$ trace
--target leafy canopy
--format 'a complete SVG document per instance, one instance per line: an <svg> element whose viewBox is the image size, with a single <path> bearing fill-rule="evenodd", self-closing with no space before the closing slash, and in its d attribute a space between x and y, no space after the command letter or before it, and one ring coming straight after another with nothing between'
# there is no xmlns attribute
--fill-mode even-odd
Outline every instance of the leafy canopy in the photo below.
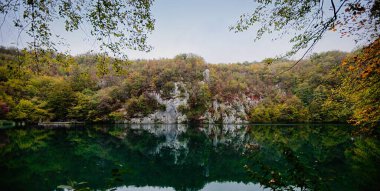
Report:
<svg viewBox="0 0 380 191"><path fill-rule="evenodd" d="M63 19L65 30L71 32L79 30L84 31L84 28L89 28L90 33L100 44L101 50L106 52L110 51L116 54L120 54L121 50L126 48L143 51L148 51L152 48L146 42L147 36L154 28L154 19L152 18L150 10L153 0L93 0L30 0L5 0L0 2L0 14L5 22L6 18L12 21L15 27L19 29L19 35L25 31L33 40L29 42L29 46L34 49L55 49L57 41L52 40L60 37L52 29L52 23Z"/></svg>
<svg viewBox="0 0 380 191"><path fill-rule="evenodd" d="M261 39L265 34L278 33L280 38L286 35L292 35L290 42L293 46L291 50L286 53L285 56L291 56L303 49L307 49L304 56L308 53L323 36L328 30L335 31L339 30L342 36L356 35L356 42L362 42L368 45L379 37L380 25L380 1L376 0L361 1L355 0L333 0L329 1L321 0L255 0L257 6L252 13L243 14L234 26L229 29L235 32L242 32L247 30L254 26L258 27L255 40Z"/></svg>

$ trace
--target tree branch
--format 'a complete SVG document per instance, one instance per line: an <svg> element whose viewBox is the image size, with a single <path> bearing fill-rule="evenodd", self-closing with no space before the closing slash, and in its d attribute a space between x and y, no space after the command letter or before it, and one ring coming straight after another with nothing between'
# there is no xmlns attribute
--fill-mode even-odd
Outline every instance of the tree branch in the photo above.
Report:
<svg viewBox="0 0 380 191"><path fill-rule="evenodd" d="M331 2L334 14L334 20L337 20L337 14L334 2L332 1L334 0L331 0Z"/></svg>
<svg viewBox="0 0 380 191"><path fill-rule="evenodd" d="M298 64L302 61L302 60L312 49L321 38L322 36L326 31L331 23L333 24L336 20L337 18L337 14L343 6L344 4L347 0L343 0L343 1L337 10L336 11L335 5L333 2L333 0L331 0L333 6L334 12L334 20L333 18L329 19L329 21L325 23L323 24L325 24L318 35L316 37L313 42L310 46L305 52L300 59L299 59L290 67L282 72L281 72L277 75L280 75L292 69Z"/></svg>

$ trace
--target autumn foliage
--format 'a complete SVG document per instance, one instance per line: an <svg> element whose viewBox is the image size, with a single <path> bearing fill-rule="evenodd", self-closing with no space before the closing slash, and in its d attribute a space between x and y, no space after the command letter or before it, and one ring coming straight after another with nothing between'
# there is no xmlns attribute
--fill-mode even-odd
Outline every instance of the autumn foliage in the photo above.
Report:
<svg viewBox="0 0 380 191"><path fill-rule="evenodd" d="M353 115L351 119L352 124L364 126L363 130L369 132L373 131L380 120L380 38L371 44L347 56L342 63L343 72L345 76L344 84L342 89L354 104L353 109Z"/></svg>
<svg viewBox="0 0 380 191"><path fill-rule="evenodd" d="M101 55L87 54L76 56L63 55L52 52L39 53L37 62L33 56L37 52L20 51L13 49L0 48L0 98L1 118L6 119L31 122L46 121L68 121L111 122L127 120L136 117L142 117L159 110L165 110L164 106L160 104L150 95L154 93L160 94L162 99L171 99L177 82L184 85L176 87L180 97L188 97L187 105L182 105L177 108L191 120L200 120L205 112L213 112L213 102L228 104L249 98L254 104L246 108L244 119L253 122L273 123L286 122L327 122L342 123L351 122L367 132L372 132L379 121L380 113L380 94L379 39L364 48L348 54L343 52L333 51L312 55L288 72L282 72L295 62L288 60L280 60L268 65L265 61L261 62L220 64L208 64L203 58L193 54L182 54L170 59L146 60L119 60ZM208 79L203 76L207 69Z"/></svg>

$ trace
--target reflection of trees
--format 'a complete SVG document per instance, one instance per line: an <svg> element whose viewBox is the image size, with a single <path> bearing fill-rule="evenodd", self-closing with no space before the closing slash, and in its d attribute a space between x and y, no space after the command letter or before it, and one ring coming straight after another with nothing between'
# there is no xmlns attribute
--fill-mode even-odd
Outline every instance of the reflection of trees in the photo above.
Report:
<svg viewBox="0 0 380 191"><path fill-rule="evenodd" d="M359 183L361 190L374 190L380 188L380 181L379 183L380 177L379 169L380 159L380 141L371 138L361 137L357 139L359 140L355 140L354 145L352 148L347 149L345 154L349 161L351 165L352 170L352 174L356 177L361 177L361 181Z"/></svg>
<svg viewBox="0 0 380 191"><path fill-rule="evenodd" d="M22 151L35 151L43 147L47 146L46 142L50 137L53 133L53 131L36 129L17 129L13 130L9 130L5 132L0 132L5 134L3 139L4 143L2 143L4 148L0 148L0 156L9 153L16 153Z"/></svg>
<svg viewBox="0 0 380 191"><path fill-rule="evenodd" d="M363 176L356 176L352 173L351 166L346 157L345 150L355 148L358 140L355 140L354 146L349 132L346 126L335 126L331 125L323 126L295 126L297 127L264 125L251 127L251 133L254 139L261 145L261 149L253 151L249 157L251 160L246 166L247 170L251 175L253 179L265 186L275 190L292 190L296 188L316 190L361 190L360 183L364 178ZM379 173L377 169L369 174L364 165L360 165L360 172L372 176ZM367 158L363 161L367 163L374 160ZM371 155L379 157L379 153ZM377 181L371 181L372 183Z"/></svg>
<svg viewBox="0 0 380 191"><path fill-rule="evenodd" d="M12 190L22 190L24 185L29 185L28 190L54 189L59 185L63 185L70 181L87 182L86 186L99 189L105 189L124 185L173 187L177 190L199 190L209 181L241 181L248 182L248 178L243 168L244 160L235 149L228 147L222 149L214 147L206 135L197 129L188 129L187 126L177 125L171 126L159 125L150 127L146 126L128 128L117 126L112 127L98 126L93 128L73 129L69 130L63 129L51 131L55 136L47 141L45 147L40 147L32 152L15 151L19 157L11 156L12 162L1 160L0 187ZM13 163L12 167L4 167L5 163ZM10 131L16 137L18 132ZM175 154L178 158L176 162Z"/></svg>
<svg viewBox="0 0 380 191"><path fill-rule="evenodd" d="M256 145L255 141L252 138L249 133L249 127L246 125L234 124L214 125L210 124L205 128L200 128L211 141L214 147L221 146L228 146L240 151L244 151L247 147L249 145Z"/></svg>
<svg viewBox="0 0 380 191"><path fill-rule="evenodd" d="M208 182L212 180L225 181L248 181L246 174L242 166L244 158L241 158L238 151L232 147L224 146L225 149L213 146L212 141L208 139L208 135L196 128L190 128L186 125L171 125L132 125L128 128L124 128L124 133L115 133L125 135L121 140L129 149L145 157L144 160L137 160L140 162L152 161L147 164L146 163L139 165L133 164L134 168L142 166L150 170L136 169L130 171L138 173L133 175L135 182L129 182L136 185L136 179L144 179L137 181L145 185L169 186L179 190L197 190L201 188ZM116 131L111 128L110 131Z"/></svg>
<svg viewBox="0 0 380 191"><path fill-rule="evenodd" d="M133 124L129 125L117 125L111 128L107 128L106 130L109 134L122 139L124 143L129 145L130 148L137 148L137 145L144 154L151 154L159 156L166 155L164 154L173 156L175 164L185 162L188 154L189 154L189 146L190 142L197 142L191 146L197 147L199 143L216 152L223 147L227 147L237 152L244 151L247 147L247 145L256 145L249 134L247 125L236 125L232 124L224 125L209 125L199 128L189 128L188 125L182 124ZM207 158L209 151L202 153L198 153L197 156L204 155L203 158ZM197 158L200 160L202 165L206 165L202 158ZM150 142L152 144L148 144L149 140L156 140ZM202 150L202 148L196 148Z"/></svg>
<svg viewBox="0 0 380 191"><path fill-rule="evenodd" d="M195 128L184 125L140 125L134 126L126 125L100 126L70 130L64 129L51 131L33 129L20 131L15 129L7 132L7 145L0 149L3 156L0 160L0 187L10 190L22 190L24 185L29 185L28 190L54 189L59 185L65 184L69 181L84 182L91 188L102 189L112 188L124 185L172 187L178 190L199 190L208 182L219 181L257 182L272 189L288 189L301 188L315 190L371 190L379 177L377 168L380 152L378 141L372 139L358 138L352 139L345 126L258 126L237 125L231 126L205 126L201 128ZM24 131L30 131L26 135Z"/></svg>

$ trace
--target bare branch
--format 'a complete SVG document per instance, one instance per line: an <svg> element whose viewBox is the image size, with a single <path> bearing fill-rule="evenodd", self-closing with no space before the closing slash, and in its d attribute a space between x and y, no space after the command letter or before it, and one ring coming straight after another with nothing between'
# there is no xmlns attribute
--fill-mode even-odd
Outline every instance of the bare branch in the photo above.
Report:
<svg viewBox="0 0 380 191"><path fill-rule="evenodd" d="M337 20L337 13L334 2L332 1L334 0L331 0L331 2L334 14L334 20Z"/></svg>

